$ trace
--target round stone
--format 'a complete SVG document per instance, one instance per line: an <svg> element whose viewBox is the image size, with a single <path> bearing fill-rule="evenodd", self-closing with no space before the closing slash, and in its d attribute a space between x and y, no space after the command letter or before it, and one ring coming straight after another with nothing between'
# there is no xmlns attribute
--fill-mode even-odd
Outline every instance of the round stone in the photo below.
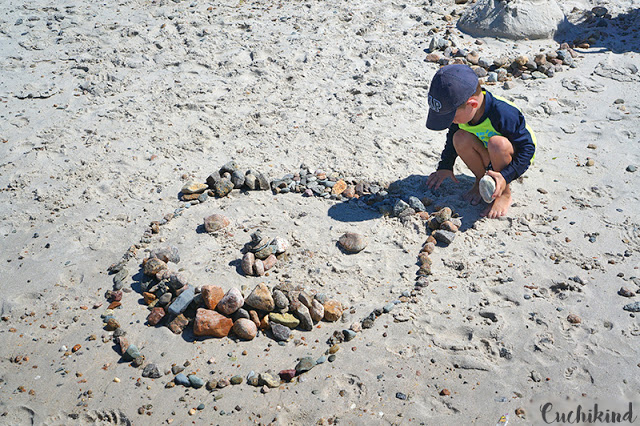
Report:
<svg viewBox="0 0 640 426"><path fill-rule="evenodd" d="M217 231L229 225L230 222L228 218L222 215L218 214L214 214L204 218L204 225L205 229L208 233L212 233Z"/></svg>
<svg viewBox="0 0 640 426"><path fill-rule="evenodd" d="M242 339L247 340L251 340L256 337L257 333L257 327L255 323L249 319L241 318L234 323L232 330L235 335Z"/></svg>
<svg viewBox="0 0 640 426"><path fill-rule="evenodd" d="M366 237L360 233L347 232L341 236L339 240L339 244L346 252L351 253L357 253L361 251L366 247L368 242Z"/></svg>

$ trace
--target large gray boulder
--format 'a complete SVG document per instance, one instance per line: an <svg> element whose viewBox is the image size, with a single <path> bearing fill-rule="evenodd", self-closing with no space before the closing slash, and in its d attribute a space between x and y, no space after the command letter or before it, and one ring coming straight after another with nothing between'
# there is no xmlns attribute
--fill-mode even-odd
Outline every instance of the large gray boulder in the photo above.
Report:
<svg viewBox="0 0 640 426"><path fill-rule="evenodd" d="M555 0L478 0L475 4L467 8L458 21L459 29L475 37L499 37L511 39L536 39L551 38L565 20L565 16Z"/></svg>

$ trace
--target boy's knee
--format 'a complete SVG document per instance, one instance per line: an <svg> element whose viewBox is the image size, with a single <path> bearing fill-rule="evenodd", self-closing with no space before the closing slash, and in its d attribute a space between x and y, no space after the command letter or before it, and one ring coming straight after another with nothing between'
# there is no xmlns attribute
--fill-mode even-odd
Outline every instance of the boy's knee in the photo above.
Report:
<svg viewBox="0 0 640 426"><path fill-rule="evenodd" d="M503 136L491 136L488 142L487 147L490 152L501 152L509 154L513 153L513 145L509 139Z"/></svg>
<svg viewBox="0 0 640 426"><path fill-rule="evenodd" d="M453 144L455 149L457 150L468 146L476 143L480 140L476 136L471 133L461 129L459 129L454 133L453 138Z"/></svg>

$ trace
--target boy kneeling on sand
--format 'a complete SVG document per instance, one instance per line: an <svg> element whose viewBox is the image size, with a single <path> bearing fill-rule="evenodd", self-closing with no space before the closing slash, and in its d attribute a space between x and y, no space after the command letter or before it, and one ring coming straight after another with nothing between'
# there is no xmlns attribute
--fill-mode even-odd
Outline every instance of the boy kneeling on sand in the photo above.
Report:
<svg viewBox="0 0 640 426"><path fill-rule="evenodd" d="M481 87L474 71L466 65L455 64L443 67L437 71L432 80L428 96L429 110L426 126L432 130L440 130L449 129L445 146L437 170L429 176L426 183L428 188L437 189L447 177L458 183L453 170L455 159L459 155L476 177L474 185L463 197L473 205L477 205L483 199L490 204L482 215L491 218L505 216L512 202L511 192L509 184L525 172L533 160L536 146L535 135L526 123L522 112L514 105L503 99L495 96Z"/></svg>

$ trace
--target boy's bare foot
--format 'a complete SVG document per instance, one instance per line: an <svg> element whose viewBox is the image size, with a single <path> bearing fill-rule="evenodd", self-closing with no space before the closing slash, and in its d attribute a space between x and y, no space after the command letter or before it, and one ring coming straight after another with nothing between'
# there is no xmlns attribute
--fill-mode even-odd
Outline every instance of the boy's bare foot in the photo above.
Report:
<svg viewBox="0 0 640 426"><path fill-rule="evenodd" d="M472 205L478 205L482 199L482 198L479 191L479 182L477 179L475 183L473 186L463 197L464 200L469 202Z"/></svg>
<svg viewBox="0 0 640 426"><path fill-rule="evenodd" d="M505 215L508 211L512 201L511 192L508 185L500 197L496 198L481 215L489 218L497 218Z"/></svg>

